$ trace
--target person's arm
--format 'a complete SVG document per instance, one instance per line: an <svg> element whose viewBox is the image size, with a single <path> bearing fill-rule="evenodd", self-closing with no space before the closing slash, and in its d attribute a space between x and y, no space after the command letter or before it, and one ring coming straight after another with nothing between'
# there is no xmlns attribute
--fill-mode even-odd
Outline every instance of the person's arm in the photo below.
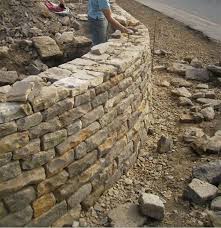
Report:
<svg viewBox="0 0 221 228"><path fill-rule="evenodd" d="M122 25L116 20L112 17L112 12L110 8L106 8L108 9L103 9L102 11L105 16L107 20L112 26L114 28L121 31L121 32L126 33L133 33L133 31L132 31L129 29L128 29Z"/></svg>

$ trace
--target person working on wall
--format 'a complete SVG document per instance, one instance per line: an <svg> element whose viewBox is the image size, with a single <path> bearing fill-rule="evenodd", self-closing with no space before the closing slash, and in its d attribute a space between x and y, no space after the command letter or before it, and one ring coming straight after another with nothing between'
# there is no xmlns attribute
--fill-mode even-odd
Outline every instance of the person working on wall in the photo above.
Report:
<svg viewBox="0 0 221 228"><path fill-rule="evenodd" d="M119 30L124 33L132 34L133 32L132 30L128 29L122 25L112 17L112 12L110 6L109 0L88 0L88 16L90 29L92 37L93 45L95 45L106 42L107 40L107 33L108 23L115 29Z"/></svg>

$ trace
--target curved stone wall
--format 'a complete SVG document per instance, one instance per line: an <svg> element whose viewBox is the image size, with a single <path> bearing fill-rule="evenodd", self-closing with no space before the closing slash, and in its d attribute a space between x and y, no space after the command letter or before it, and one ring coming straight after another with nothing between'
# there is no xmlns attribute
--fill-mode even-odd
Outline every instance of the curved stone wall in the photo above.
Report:
<svg viewBox="0 0 221 228"><path fill-rule="evenodd" d="M134 164L146 135L150 118L151 90L151 68L150 45L148 30L115 4L114 6L115 12L122 21L126 18L125 23L133 25L138 29L137 33L129 36L125 35L119 39L110 39L107 43L93 47L89 53L80 58L51 69L37 76L31 76L20 82L16 82L5 96L6 101L0 104L0 226L60 226L78 217L82 207L86 209L90 207L106 189L112 186L114 182Z"/></svg>

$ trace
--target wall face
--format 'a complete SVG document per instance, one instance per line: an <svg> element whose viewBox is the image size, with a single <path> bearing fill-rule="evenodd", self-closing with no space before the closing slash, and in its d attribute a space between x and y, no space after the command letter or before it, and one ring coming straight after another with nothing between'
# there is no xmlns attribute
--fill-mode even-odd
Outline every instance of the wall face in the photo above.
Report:
<svg viewBox="0 0 221 228"><path fill-rule="evenodd" d="M112 39L103 45L95 46L91 52L78 59L73 60L56 68L52 68L37 76L31 76L24 80L14 84L12 88L6 95L7 102L0 103L0 226L47 226L51 225L58 226L77 217L82 207L86 209L92 205L104 191L113 185L136 161L141 145L145 139L146 132L150 118L151 88L151 68L150 45L148 30L142 25L137 25L138 32L134 35L125 36L120 39ZM127 20L131 23L136 21L126 13ZM124 13L116 4L115 6L118 11Z"/></svg>

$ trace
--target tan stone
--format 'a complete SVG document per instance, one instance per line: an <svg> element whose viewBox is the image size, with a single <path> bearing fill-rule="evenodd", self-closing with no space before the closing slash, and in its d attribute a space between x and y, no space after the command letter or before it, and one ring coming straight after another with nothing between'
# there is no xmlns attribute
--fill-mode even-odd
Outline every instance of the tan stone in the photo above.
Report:
<svg viewBox="0 0 221 228"><path fill-rule="evenodd" d="M23 132L21 133L15 133L11 135L9 135L5 137L0 140L0 153L5 153L13 151L22 147L26 145L29 141L28 132Z"/></svg>
<svg viewBox="0 0 221 228"><path fill-rule="evenodd" d="M44 180L45 178L45 172L44 168L40 167L41 168L34 169L30 171L24 172L20 175L17 178L6 181L7 182L0 183L0 193L1 197L2 197L11 193L19 190L27 185L36 184Z"/></svg>
<svg viewBox="0 0 221 228"><path fill-rule="evenodd" d="M41 215L47 211L55 205L56 201L56 200L53 194L51 193L44 195L34 201L32 206L34 211L34 216L35 218Z"/></svg>
<svg viewBox="0 0 221 228"><path fill-rule="evenodd" d="M65 183L67 181L68 177L68 173L65 171L63 171L58 174L47 179L40 183L37 187L38 195L40 196L44 194L48 193L54 190Z"/></svg>

